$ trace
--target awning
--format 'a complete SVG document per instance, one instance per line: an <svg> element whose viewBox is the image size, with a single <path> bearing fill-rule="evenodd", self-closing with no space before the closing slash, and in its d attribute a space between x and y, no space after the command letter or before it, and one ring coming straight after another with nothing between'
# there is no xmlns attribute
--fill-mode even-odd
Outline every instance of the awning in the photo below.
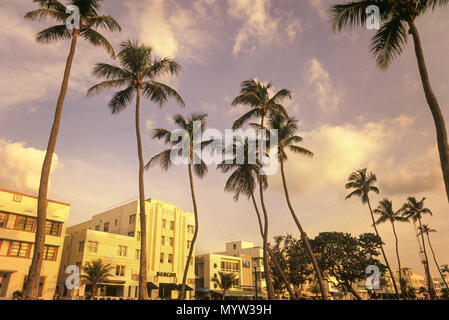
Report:
<svg viewBox="0 0 449 320"><path fill-rule="evenodd" d="M147 282L147 289L149 290L158 289L158 286L156 285L152 282Z"/></svg>
<svg viewBox="0 0 449 320"><path fill-rule="evenodd" d="M171 290L179 290L179 288L177 284L169 283L170 284L164 283L160 283L159 286L160 289Z"/></svg>
<svg viewBox="0 0 449 320"><path fill-rule="evenodd" d="M188 291L193 291L193 290L189 285L185 284L185 290ZM179 288L177 289L181 290L182 284L179 284Z"/></svg>
<svg viewBox="0 0 449 320"><path fill-rule="evenodd" d="M17 272L17 270L0 270L0 273L13 273Z"/></svg>
<svg viewBox="0 0 449 320"><path fill-rule="evenodd" d="M125 281L119 280L109 280L106 282L99 283L96 285L116 286L121 286L125 285Z"/></svg>
<svg viewBox="0 0 449 320"><path fill-rule="evenodd" d="M254 291L235 291L231 290L226 293L226 296L231 297L254 297L256 296ZM221 290L212 290L209 292L221 295L223 295L223 291ZM266 297L267 295L268 294L258 292L257 295L259 297Z"/></svg>
<svg viewBox="0 0 449 320"><path fill-rule="evenodd" d="M341 292L329 292L334 296L343 296L343 293Z"/></svg>

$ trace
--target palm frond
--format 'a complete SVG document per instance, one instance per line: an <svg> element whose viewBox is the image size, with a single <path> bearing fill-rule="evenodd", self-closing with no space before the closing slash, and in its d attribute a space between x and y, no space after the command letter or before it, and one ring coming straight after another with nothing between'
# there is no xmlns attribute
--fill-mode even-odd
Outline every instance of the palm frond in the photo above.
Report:
<svg viewBox="0 0 449 320"><path fill-rule="evenodd" d="M112 46L106 38L98 32L94 30L91 28L85 28L87 29L82 29L80 33L80 37L89 42L95 46L102 46L111 57L115 58L115 52Z"/></svg>
<svg viewBox="0 0 449 320"><path fill-rule="evenodd" d="M108 105L110 108L112 113L114 114L120 112L126 108L126 107L133 99L134 87L130 86L125 89L116 93Z"/></svg>
<svg viewBox="0 0 449 320"><path fill-rule="evenodd" d="M150 81L145 83L142 92L144 96L148 98L153 102L158 104L161 106L168 101L168 98L174 98L184 108L185 104L180 94L174 89L162 83L154 81Z"/></svg>
<svg viewBox="0 0 449 320"><path fill-rule="evenodd" d="M153 166L159 163L161 167L164 171L167 171L172 165L171 157L172 153L172 149L167 149L156 155L152 157L145 167L145 170L148 170Z"/></svg>
<svg viewBox="0 0 449 320"><path fill-rule="evenodd" d="M61 25L58 25L50 27L39 32L36 36L36 41L40 43L49 43L55 41L63 40L67 40L72 38L72 34L67 28L65 24Z"/></svg>
<svg viewBox="0 0 449 320"><path fill-rule="evenodd" d="M127 79L112 79L114 80L110 80L104 81L90 88L87 92L87 96L89 96L100 93L102 91L108 89L116 88L124 85L127 83Z"/></svg>

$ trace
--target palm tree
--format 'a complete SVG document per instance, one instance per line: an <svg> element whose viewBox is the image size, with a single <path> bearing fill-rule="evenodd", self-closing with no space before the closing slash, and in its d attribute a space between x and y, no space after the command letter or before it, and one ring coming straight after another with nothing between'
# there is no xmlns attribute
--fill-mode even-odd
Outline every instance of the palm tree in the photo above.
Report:
<svg viewBox="0 0 449 320"><path fill-rule="evenodd" d="M409 197L407 201L403 207L403 215L407 220L412 220L415 224L417 220L419 222L419 226L418 230L422 230L422 217L424 214L428 214L432 215L431 209L424 207L424 202L426 198L423 198L420 202L414 197ZM430 272L428 258L423 233L420 233L421 238L424 256L424 260L423 262L426 274L428 285L428 290L431 299L434 299L435 295L433 283Z"/></svg>
<svg viewBox="0 0 449 320"><path fill-rule="evenodd" d="M225 191L234 193L234 200L238 202L241 193L251 199L255 210L262 239L264 239L264 230L261 216L255 196L255 188L259 179L260 167L261 165L259 161L255 163L250 163L248 154L249 148L249 141L247 137L243 143L243 144L234 143L230 148L232 148L232 152L238 148L242 148L244 157L242 163L238 163L236 155L232 161L224 161L217 166L217 170L220 170L224 173L232 172L225 185ZM270 246L268 246L268 253L270 258L280 275L289 294L293 300L296 296L292 290L290 281L287 278L273 252ZM264 190L268 189L268 183L266 175L261 175ZM266 279L269 271L264 268L265 275ZM263 259L268 259L268 256L264 255Z"/></svg>
<svg viewBox="0 0 449 320"><path fill-rule="evenodd" d="M447 196L449 202L449 146L446 125L441 109L432 88L425 60L419 32L415 22L416 18L440 7L446 6L449 2L449 0L352 0L341 4L333 5L330 12L332 26L334 31L340 31L346 27L350 28L364 25L367 18L366 10L369 5L376 5L380 8L381 27L373 37L371 41L370 50L375 57L379 68L383 70L387 69L394 59L401 54L408 40L408 34L412 35L414 42L414 47L425 96L434 120L441 165Z"/></svg>
<svg viewBox="0 0 449 320"><path fill-rule="evenodd" d="M232 106L241 105L249 106L252 109L233 123L233 130L238 129L253 118L260 118L260 127L264 128L265 120L269 115L277 113L287 115L285 109L281 104L285 99L290 98L291 100L291 92L287 89L282 89L271 96L270 91L272 88L272 83L264 84L254 79L242 82L240 94L233 100ZM269 272L268 258L268 230L269 224L268 219L268 215L264 200L264 193L262 177L263 174L259 174L259 192L262 209L264 216L264 230L263 249L265 258L264 261L264 268L266 273L266 277L268 297L272 301L275 297L271 276Z"/></svg>
<svg viewBox="0 0 449 320"><path fill-rule="evenodd" d="M88 90L88 95L96 94L106 89L124 87L126 88L116 93L109 103L112 114L116 114L124 110L133 101L134 95L136 96L135 119L139 168L139 192L141 239L140 265L139 278L139 299L148 299L147 282L147 237L146 232L147 230L145 209L144 172L144 165L141 136L140 131L140 113L141 95L160 106L167 102L169 97L173 97L184 107L184 103L179 93L172 88L154 79L168 74L173 75L177 75L181 68L179 64L170 58L166 58L154 57L152 48L143 44L128 40L120 44L120 51L118 55L120 62L120 66L111 65L104 63L98 63L93 72L96 77L101 78L106 78L106 80L94 86Z"/></svg>
<svg viewBox="0 0 449 320"><path fill-rule="evenodd" d="M63 78L56 106L53 123L51 129L44 161L42 167L38 194L37 223L34 252L24 292L24 299L36 299L38 294L41 269L42 265L45 242L46 218L48 185L53 155L55 150L65 98L67 93L70 75L75 54L77 43L79 38L87 41L95 46L103 46L108 53L113 57L115 56L113 48L105 37L95 30L101 28L111 31L121 31L121 28L113 17L106 15L99 15L98 10L101 6L102 0L71 0L70 4L78 7L80 15L80 24L78 29L69 30L66 25L66 21L69 16L66 12L66 7L60 1L54 0L32 0L39 5L38 9L29 12L25 15L25 19L30 20L41 20L48 18L55 20L58 24L41 31L37 35L35 40L39 43L48 43L63 40L71 40L71 46L67 59Z"/></svg>
<svg viewBox="0 0 449 320"><path fill-rule="evenodd" d="M387 199L383 199L379 204L378 208L373 211L374 213L379 215L378 220L374 223L377 225L387 222L390 222L392 226L394 237L395 235L396 250L399 272L399 281L401 289L401 293L404 300L405 298L405 287L403 287L401 263L399 253L398 238L395 227L395 222L406 222L407 220L402 215L402 209L395 211L393 209L392 201Z"/></svg>
<svg viewBox="0 0 449 320"><path fill-rule="evenodd" d="M449 273L449 265L445 264L446 265L441 265L441 272L444 273Z"/></svg>
<svg viewBox="0 0 449 320"><path fill-rule="evenodd" d="M145 167L147 170L152 166L159 163L163 170L167 171L173 164L174 156L178 160L184 160L187 164L192 201L194 210L195 226L193 237L185 267L179 298L181 300L185 299L185 286L188 272L193 253L195 243L198 235L199 225L198 211L195 193L193 177L193 173L201 179L205 176L208 170L206 163L201 158L201 154L197 154L197 149L199 152L212 144L213 140L202 141L201 136L196 136L196 127L201 131L197 132L203 134L206 129L207 114L192 114L187 120L181 115L174 116L174 122L178 128L173 131L165 129L153 129L153 139L164 140L165 144L170 145L170 149L165 150L151 158ZM200 124L199 129L196 125ZM174 137L179 139L171 139Z"/></svg>
<svg viewBox="0 0 449 320"><path fill-rule="evenodd" d="M110 264L105 264L102 259L99 259L87 262L82 268L83 273L84 272L81 276L84 282L92 286L92 298L95 298L97 291L97 285L108 280L108 278L114 276L110 273L114 267Z"/></svg>
<svg viewBox="0 0 449 320"><path fill-rule="evenodd" d="M216 275L216 273L211 279L213 283L217 284L219 288L223 290L223 293L222 300L225 300L227 292L231 289L238 280L237 278L237 274L233 273L227 273L219 272L220 280Z"/></svg>
<svg viewBox="0 0 449 320"><path fill-rule="evenodd" d="M423 224L419 231L420 234L424 233L427 237L428 243L432 253L434 261L441 277L447 289L449 290L448 284L447 283L443 275L443 273L437 261L436 256L431 243L430 238L430 233L434 233L438 232L434 229L430 228L428 224Z"/></svg>
<svg viewBox="0 0 449 320"><path fill-rule="evenodd" d="M279 113L270 115L268 123L270 129L276 130L278 139L277 150L277 157L280 164L282 181L287 203L291 214L296 225L300 232L303 241L306 247L307 252L312 262L315 272L317 281L323 297L327 297L327 291L323 280L322 275L311 247L308 237L301 224L295 212L290 199L285 172L285 162L288 161L287 150L301 156L313 157L313 153L310 151L298 145L303 141L302 137L296 135L298 128L298 122L296 119L287 117Z"/></svg>
<svg viewBox="0 0 449 320"><path fill-rule="evenodd" d="M372 220L372 225L378 237L381 238L378 231L372 208L370 203L369 194L370 192L379 193L378 187L374 185L377 181L376 177L371 171L368 175L366 168L360 169L352 173L348 179L348 182L345 186L345 188L352 191L346 196L345 201L353 196L357 196L361 198L362 204L367 204L369 209ZM382 244L380 246L382 254L390 274L393 284L397 298L399 299L399 294L397 286L391 269Z"/></svg>

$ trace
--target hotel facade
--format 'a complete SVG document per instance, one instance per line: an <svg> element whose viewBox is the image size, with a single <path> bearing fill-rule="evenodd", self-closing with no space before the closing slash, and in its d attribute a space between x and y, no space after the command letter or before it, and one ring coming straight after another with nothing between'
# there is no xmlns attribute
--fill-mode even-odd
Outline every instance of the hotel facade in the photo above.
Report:
<svg viewBox="0 0 449 320"><path fill-rule="evenodd" d="M61 266L59 273L59 294L62 299L82 299L91 294L90 289L85 284L81 284L80 288L69 290L65 284L67 277L66 268L71 265L75 265L80 268L90 261L100 259L106 264L110 264L113 268L111 272L112 276L106 281L98 285L98 292L94 295L106 299L136 299L138 295L138 283L140 248L140 234L139 201L135 200L93 216L91 220L72 227L68 228L64 243ZM147 247L147 287L151 299L177 299L194 232L195 222L193 213L183 211L178 207L170 203L154 199L148 199L146 203L147 231L148 242ZM193 296L195 287L194 260L194 254L189 267L187 279L187 292L185 296L189 299Z"/></svg>
<svg viewBox="0 0 449 320"><path fill-rule="evenodd" d="M239 241L226 243L226 251L217 253L209 253L196 256L195 263L196 287L196 295L197 299L209 299L212 297L219 297L224 294L220 287L211 279L215 277L220 279L219 272L235 274L235 282L227 294L228 298L238 298L247 299L256 297L256 287L257 289L257 298L266 298L266 283L264 278L263 259L263 252L262 248L254 246L252 242Z"/></svg>
<svg viewBox="0 0 449 320"><path fill-rule="evenodd" d="M0 190L0 299L13 299L16 292L22 293L33 255L35 238L37 214L37 197L6 190ZM65 231L70 208L70 204L48 200L47 212L46 235L44 253L39 290L39 299L50 300L54 298L62 252Z"/></svg>

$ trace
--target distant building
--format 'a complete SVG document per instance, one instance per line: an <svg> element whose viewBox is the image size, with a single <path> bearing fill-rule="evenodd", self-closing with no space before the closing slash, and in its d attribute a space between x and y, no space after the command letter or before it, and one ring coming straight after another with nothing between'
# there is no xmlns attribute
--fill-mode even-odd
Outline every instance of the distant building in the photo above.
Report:
<svg viewBox="0 0 449 320"><path fill-rule="evenodd" d="M131 202L118 206L92 217L90 221L68 228L64 244L63 256L59 276L59 292L62 297L73 299L82 299L91 292L84 284L79 289L69 290L64 284L67 276L65 272L68 265L76 265L81 268L87 262L101 258L103 262L113 266L112 277L98 287L97 296L110 299L134 299L138 297L138 283L140 248L140 232L139 201L135 200ZM178 207L170 203L154 199L148 199L146 205L148 250L147 257L148 268L147 273L147 288L152 299L170 299L177 298L193 236L195 223L193 213L183 211ZM194 265L194 254L193 254L187 279L187 298L192 297L195 284Z"/></svg>
<svg viewBox="0 0 449 320"><path fill-rule="evenodd" d="M37 197L6 190L0 190L0 299L12 299L15 291L23 292L24 286L33 255L36 229L37 205ZM39 299L49 300L53 299L56 287L59 267L61 259L64 236L70 208L70 204L48 200L47 211L46 236L39 292Z"/></svg>
<svg viewBox="0 0 449 320"><path fill-rule="evenodd" d="M263 259L263 251L261 247L255 247L253 243L242 241L226 243L226 251L217 253L209 253L196 256L195 262L196 288L196 299L209 298L212 296L222 297L223 292L216 283L211 280L214 276L220 279L219 272L228 273L232 273L236 275L236 281L234 285L227 294L228 297L233 299L244 298L255 298L256 294L256 284L257 286L257 294L258 298L266 297L266 282L264 278Z"/></svg>

